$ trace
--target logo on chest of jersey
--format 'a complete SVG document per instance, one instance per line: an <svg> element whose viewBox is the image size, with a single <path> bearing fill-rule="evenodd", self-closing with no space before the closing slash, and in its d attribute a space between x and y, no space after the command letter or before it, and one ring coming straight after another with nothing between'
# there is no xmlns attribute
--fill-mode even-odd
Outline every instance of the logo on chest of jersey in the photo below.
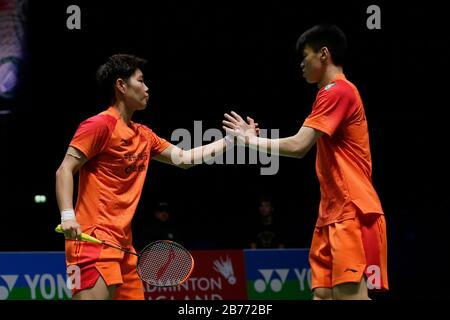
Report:
<svg viewBox="0 0 450 320"><path fill-rule="evenodd" d="M125 173L129 175L133 172L141 172L146 170L146 163L149 157L147 152L146 151L136 154L126 153L124 156L125 161L128 165L124 168Z"/></svg>

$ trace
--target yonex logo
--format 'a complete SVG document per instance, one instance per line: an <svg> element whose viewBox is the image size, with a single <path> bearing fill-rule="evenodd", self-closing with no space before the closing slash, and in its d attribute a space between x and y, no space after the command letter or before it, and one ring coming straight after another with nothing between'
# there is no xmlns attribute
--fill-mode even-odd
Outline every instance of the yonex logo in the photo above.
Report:
<svg viewBox="0 0 450 320"><path fill-rule="evenodd" d="M18 278L18 275L2 275L0 278L2 280L0 283L0 300L4 300L8 299L9 295L13 288ZM5 283L6 287L1 284Z"/></svg>
<svg viewBox="0 0 450 320"><path fill-rule="evenodd" d="M258 270L262 275L264 279L259 279L254 282L254 287L257 293L261 293L267 290L268 285L273 292L279 292L282 290L284 282L286 281L287 276L289 272L289 269L260 269ZM279 276L272 279L272 276L274 272Z"/></svg>
<svg viewBox="0 0 450 320"><path fill-rule="evenodd" d="M64 297L71 297L70 287L75 288L79 288L79 278L80 272L74 268L68 271L74 272L69 277L66 283L66 278L60 274L55 275L46 273L42 274L5 275L0 275L0 300L5 300L10 298L12 291L17 284L19 276L22 282L19 289L18 287L19 292L15 292L13 299L42 299L51 300L56 298L60 299L64 299Z"/></svg>
<svg viewBox="0 0 450 320"><path fill-rule="evenodd" d="M298 288L295 284L295 286L300 292L310 290L311 286L312 276L311 269L309 268L297 269L299 268L289 269L279 269L258 269L258 272L262 275L263 279L257 279L254 283L254 290L258 293L265 293L268 289L274 293L278 293L282 291L290 271L293 271L294 275L289 280L298 280ZM295 274L295 278L293 277Z"/></svg>

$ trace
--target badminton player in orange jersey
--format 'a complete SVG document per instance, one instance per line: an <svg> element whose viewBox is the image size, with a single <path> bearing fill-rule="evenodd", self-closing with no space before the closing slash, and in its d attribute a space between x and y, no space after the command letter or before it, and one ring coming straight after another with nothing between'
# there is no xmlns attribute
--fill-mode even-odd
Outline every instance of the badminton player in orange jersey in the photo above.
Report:
<svg viewBox="0 0 450 320"><path fill-rule="evenodd" d="M346 36L337 26L319 25L307 30L297 41L297 51L303 55L301 66L303 75L308 83L317 83L319 88L311 113L306 119L296 135L279 139L267 139L256 136L252 119L248 118L248 123L235 113L225 114L224 129L235 135L249 147L290 157L303 158L317 141L316 170L320 184L321 196L318 219L316 224L311 246L309 259L312 271L312 285L315 299L369 299L368 289L388 290L387 269L387 250L385 220L381 204L371 181L372 169L368 130L363 104L357 89L343 74L343 60L346 49Z"/></svg>
<svg viewBox="0 0 450 320"><path fill-rule="evenodd" d="M154 159L183 168L191 167L213 154L217 156L223 153L230 144L229 136L210 144L185 151L161 138L149 128L131 120L135 111L145 109L149 98L148 88L145 84L142 69L146 61L133 55L112 55L98 70L97 77L100 84L110 92L111 104L108 109L88 119L81 123L69 145L67 152L56 174L56 196L61 215L61 226L66 238L66 266L78 266L81 274L79 287L73 288L73 299L144 299L143 285L136 271L137 257L108 247L84 242L74 241L82 232L134 251L132 244L131 222L140 197L150 160ZM73 176L79 170L79 190L75 211L72 202L74 181Z"/></svg>

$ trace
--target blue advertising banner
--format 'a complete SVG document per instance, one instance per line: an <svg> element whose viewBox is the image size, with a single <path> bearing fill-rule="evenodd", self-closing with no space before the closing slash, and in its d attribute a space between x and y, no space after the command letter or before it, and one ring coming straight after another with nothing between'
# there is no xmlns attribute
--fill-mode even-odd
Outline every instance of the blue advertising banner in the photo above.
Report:
<svg viewBox="0 0 450 320"><path fill-rule="evenodd" d="M307 300L312 299L311 282L311 271L308 260L309 249L260 249L256 250L244 250L247 280L248 299L272 299L295 300Z"/></svg>
<svg viewBox="0 0 450 320"><path fill-rule="evenodd" d="M0 252L0 300L39 300L62 299L69 299L71 296L71 292L66 283L67 279L64 252Z"/></svg>

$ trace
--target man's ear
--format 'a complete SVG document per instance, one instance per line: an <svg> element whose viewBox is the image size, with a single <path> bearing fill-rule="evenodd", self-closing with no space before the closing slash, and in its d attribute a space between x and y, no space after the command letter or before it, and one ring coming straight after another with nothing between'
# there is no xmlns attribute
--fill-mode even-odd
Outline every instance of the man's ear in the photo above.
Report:
<svg viewBox="0 0 450 320"><path fill-rule="evenodd" d="M330 55L330 53L327 47L322 47L320 50L320 58L321 62L326 62L328 58Z"/></svg>
<svg viewBox="0 0 450 320"><path fill-rule="evenodd" d="M122 78L118 78L116 81L115 86L123 95L125 93L125 89L126 83Z"/></svg>

